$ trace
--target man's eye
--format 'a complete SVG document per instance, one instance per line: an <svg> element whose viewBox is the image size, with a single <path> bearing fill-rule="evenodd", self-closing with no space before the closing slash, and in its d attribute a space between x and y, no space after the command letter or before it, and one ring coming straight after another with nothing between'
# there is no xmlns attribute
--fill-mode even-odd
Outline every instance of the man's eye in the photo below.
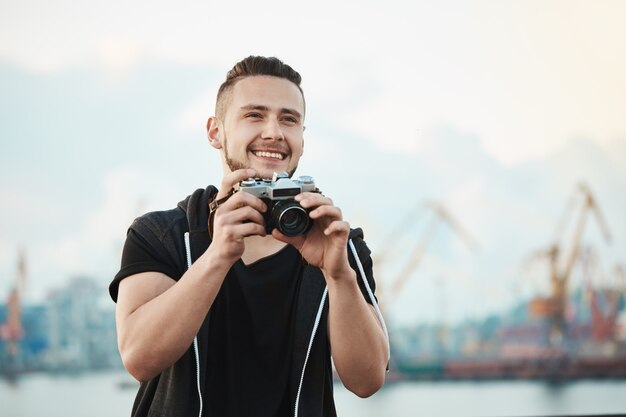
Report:
<svg viewBox="0 0 626 417"><path fill-rule="evenodd" d="M288 116L283 118L283 121L291 123L296 123L299 121L294 117Z"/></svg>
<svg viewBox="0 0 626 417"><path fill-rule="evenodd" d="M249 113L245 115L247 116L245 117L250 118L260 118L262 117L260 113Z"/></svg>

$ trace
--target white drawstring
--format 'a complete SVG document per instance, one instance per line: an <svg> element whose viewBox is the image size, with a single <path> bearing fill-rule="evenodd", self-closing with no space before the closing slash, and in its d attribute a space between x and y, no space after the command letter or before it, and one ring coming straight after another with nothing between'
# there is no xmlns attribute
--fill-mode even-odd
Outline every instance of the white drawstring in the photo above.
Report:
<svg viewBox="0 0 626 417"><path fill-rule="evenodd" d="M359 258L355 247L351 239L349 241L349 246L352 252L353 256L356 261L362 280L366 288L369 297L371 301L383 330L387 341L388 363L390 359L390 346L388 332L387 327L377 302L370 287L365 274L364 269L361 262Z"/></svg>
<svg viewBox="0 0 626 417"><path fill-rule="evenodd" d="M306 354L301 375L298 389L295 404L295 411L294 416L297 417L298 415L299 402L300 398L301 390L303 383L304 375L306 367L316 332L320 322L322 313L328 290L327 286L325 286L321 301L319 305L313 329L311 335Z"/></svg>
<svg viewBox="0 0 626 417"><path fill-rule="evenodd" d="M385 335L387 343L388 356L387 360L390 361L390 349L388 333L386 325L380 309L367 280L365 272L355 247L351 239L349 241L349 246L357 265L359 272L359 274L366 288L368 295L376 313ZM299 401L306 367L313 342L321 317L328 290L327 286L326 286L323 293L316 317L313 329L311 335L304 363L296 398L294 416L297 417L299 412Z"/></svg>
<svg viewBox="0 0 626 417"><path fill-rule="evenodd" d="M201 390L200 379L200 364L198 342L196 335L193 342L195 358L196 366L196 376L197 388L199 399L199 417L203 416L202 415L203 407L203 402ZM185 232L184 236L188 270L192 264L191 256L191 252L189 232Z"/></svg>

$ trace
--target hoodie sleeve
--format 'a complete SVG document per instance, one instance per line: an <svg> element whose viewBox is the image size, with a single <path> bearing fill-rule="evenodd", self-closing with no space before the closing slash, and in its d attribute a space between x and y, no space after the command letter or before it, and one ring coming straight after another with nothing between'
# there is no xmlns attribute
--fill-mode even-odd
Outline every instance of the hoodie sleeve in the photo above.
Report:
<svg viewBox="0 0 626 417"><path fill-rule="evenodd" d="M361 262L369 285L371 290L375 295L376 286L375 280L373 274L373 263L370 250L367 246L364 240L364 234L362 228L357 228L350 231L349 237L353 242L359 258ZM351 266L355 270L359 287L366 301L370 304L372 304L361 276L359 269L349 248L348 249L349 255L348 259Z"/></svg>
<svg viewBox="0 0 626 417"><path fill-rule="evenodd" d="M110 296L116 303L118 293L119 283L129 276L144 272L160 272L177 281L185 269L180 264L178 252L185 249L178 243L172 239L172 235L182 235L182 231L176 233L175 229L182 227L182 222L176 221L178 216L171 217L175 212L171 211L149 213L135 220L128 230L126 239L122 253L120 270L115 276L109 287Z"/></svg>

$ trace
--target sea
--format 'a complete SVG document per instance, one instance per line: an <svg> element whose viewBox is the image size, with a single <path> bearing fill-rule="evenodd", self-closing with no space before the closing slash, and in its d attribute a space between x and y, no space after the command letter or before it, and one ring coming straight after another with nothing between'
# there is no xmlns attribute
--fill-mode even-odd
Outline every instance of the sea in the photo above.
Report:
<svg viewBox="0 0 626 417"><path fill-rule="evenodd" d="M554 416L577 415L626 415L626 380L585 380L556 384L533 381L447 382L391 382L372 397L365 399L358 398L340 385L336 385L334 394L339 417L409 417L420 416L433 417ZM15 379L0 379L0 417L100 417L129 416L137 385L123 370L75 375L31 374L22 375Z"/></svg>

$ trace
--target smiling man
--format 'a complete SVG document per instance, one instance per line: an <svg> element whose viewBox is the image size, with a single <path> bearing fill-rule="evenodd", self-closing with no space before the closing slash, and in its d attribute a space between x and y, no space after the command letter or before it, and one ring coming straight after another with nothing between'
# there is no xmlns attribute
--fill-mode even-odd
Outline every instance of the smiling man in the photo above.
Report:
<svg viewBox="0 0 626 417"><path fill-rule="evenodd" d="M207 127L210 141L213 146L222 150L224 174L241 169L254 167L260 177L272 178L273 172L286 171L291 175L295 172L299 159L303 152L304 110L304 97L298 85L287 79L273 76L244 77L235 83L238 77L232 78L232 82L227 81L218 93L217 115L210 118ZM291 104L290 108L282 107Z"/></svg>
<svg viewBox="0 0 626 417"><path fill-rule="evenodd" d="M293 198L307 212L314 225L306 233L293 236L265 228L268 203L250 192L235 192L242 181L250 178L271 179L277 171L293 175L303 154L305 103L298 73L276 58L248 57L235 65L218 91L215 116L207 121L208 142L221 153L223 169L219 190L213 186L197 190L170 210L149 213L135 220L129 229L120 268L109 288L115 302L119 349L126 369L141 383L132 411L132 416L335 416L331 357L342 383L360 397L370 396L383 386L389 349L382 319L367 288L375 289L370 253L360 229L351 229L331 199L317 192L301 192Z"/></svg>

